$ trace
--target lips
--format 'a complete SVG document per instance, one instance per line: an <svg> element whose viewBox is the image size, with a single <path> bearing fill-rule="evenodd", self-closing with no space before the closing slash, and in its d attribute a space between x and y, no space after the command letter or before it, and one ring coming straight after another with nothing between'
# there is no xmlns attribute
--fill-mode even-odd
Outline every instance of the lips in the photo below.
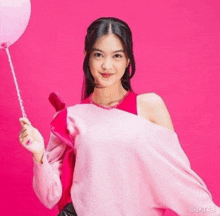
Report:
<svg viewBox="0 0 220 216"><path fill-rule="evenodd" d="M110 77L110 76L114 74L111 73L101 73L102 76L106 78Z"/></svg>
<svg viewBox="0 0 220 216"><path fill-rule="evenodd" d="M113 73L102 73L100 74L109 75L113 75Z"/></svg>

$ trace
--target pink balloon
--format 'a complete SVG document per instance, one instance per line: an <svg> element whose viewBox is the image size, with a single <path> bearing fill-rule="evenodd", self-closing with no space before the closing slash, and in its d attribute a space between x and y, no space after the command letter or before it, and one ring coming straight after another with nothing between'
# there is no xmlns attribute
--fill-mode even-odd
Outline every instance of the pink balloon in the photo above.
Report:
<svg viewBox="0 0 220 216"><path fill-rule="evenodd" d="M24 32L28 24L30 18L31 10L31 5L30 0L0 0L0 48L3 48L8 47L17 41L21 36Z"/></svg>

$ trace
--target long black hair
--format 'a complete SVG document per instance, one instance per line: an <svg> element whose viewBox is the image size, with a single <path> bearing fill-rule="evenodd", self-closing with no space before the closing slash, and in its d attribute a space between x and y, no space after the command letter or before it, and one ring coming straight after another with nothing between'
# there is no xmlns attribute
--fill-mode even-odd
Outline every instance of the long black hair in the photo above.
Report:
<svg viewBox="0 0 220 216"><path fill-rule="evenodd" d="M86 55L84 59L83 65L84 77L82 93L81 100L83 100L89 96L93 92L96 85L94 82L94 78L91 73L89 66L88 67L90 54L95 43L101 36L111 34L115 34L119 38L123 45L126 55L130 60L128 67L127 67L123 76L121 79L122 85L125 90L133 91L130 83L130 79L134 76L135 72L135 62L133 54L133 47L132 34L130 29L128 25L123 21L117 18L113 17L101 17L91 23L87 29L87 34L85 38L85 46L84 50L86 51ZM131 67L131 73L129 74L130 65ZM111 26L111 32L109 31Z"/></svg>

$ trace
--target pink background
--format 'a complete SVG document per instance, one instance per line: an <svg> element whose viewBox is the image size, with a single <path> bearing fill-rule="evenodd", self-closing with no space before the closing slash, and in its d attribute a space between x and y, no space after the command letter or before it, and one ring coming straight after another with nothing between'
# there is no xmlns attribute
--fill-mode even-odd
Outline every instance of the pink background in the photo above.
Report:
<svg viewBox="0 0 220 216"><path fill-rule="evenodd" d="M94 20L102 16L115 16L127 22L133 32L134 52L136 63L136 73L132 81L132 85L136 93L154 92L160 95L164 100L172 118L174 127L179 137L181 145L191 162L191 167L206 183L215 203L220 207L220 191L219 187L220 177L220 141L219 130L220 114L219 110L220 102L220 65L219 61L220 53L219 45L220 7L218 0L170 1L147 0L143 1L132 0L124 1L73 1L69 0L61 1L42 1L32 0L32 10L30 22L25 32L18 41L9 48L12 58L27 116L32 123L41 133L47 145L49 136L50 124L55 111L47 98L52 91L58 92L67 104L69 106L80 102L83 77L83 69L82 71L84 40L87 27ZM22 117L13 79L5 51L0 49L1 91L0 109L1 129L1 151L0 198L1 215L30 215L34 216L47 215L57 215L57 208L50 210L43 206L34 193L32 187L33 170L32 155L21 146L18 140L20 129L19 118ZM165 215L177 215L168 210Z"/></svg>

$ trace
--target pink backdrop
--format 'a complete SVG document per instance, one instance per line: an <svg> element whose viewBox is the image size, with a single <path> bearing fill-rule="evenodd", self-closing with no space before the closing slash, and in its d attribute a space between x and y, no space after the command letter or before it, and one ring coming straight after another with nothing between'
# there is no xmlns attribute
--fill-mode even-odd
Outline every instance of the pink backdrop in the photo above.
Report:
<svg viewBox="0 0 220 216"><path fill-rule="evenodd" d="M182 147L191 161L191 166L206 183L213 196L214 202L220 206L220 191L219 187L220 177L220 142L219 129L220 115L219 111L220 101L220 76L219 72L220 66L219 62L220 52L219 46L220 4L217 0L208 0L180 1L176 0L166 1L144 1L130 0L121 2L113 0L107 3L103 1L52 1L46 0L42 1L32 0L32 12L30 22L25 32L19 40L9 48L12 58L27 116L32 123L42 134L47 145L49 134L49 125L55 112L48 100L49 93L56 90L66 102L70 106L80 101L83 76L82 66L84 57L83 52L86 29L92 21L102 16L114 16L124 20L129 24L133 33L134 51L136 62L136 74L132 81L132 86L137 93L154 92L160 95L164 100L172 118L175 130L179 136ZM19 145L18 137L21 127L18 119L22 117L6 53L4 50L0 50L1 90L0 110L1 128L1 154L0 195L1 215L30 215L34 216L47 215L57 215L57 208L50 210L43 206L34 193L32 187L33 170L32 155ZM177 215L168 210L165 215Z"/></svg>

